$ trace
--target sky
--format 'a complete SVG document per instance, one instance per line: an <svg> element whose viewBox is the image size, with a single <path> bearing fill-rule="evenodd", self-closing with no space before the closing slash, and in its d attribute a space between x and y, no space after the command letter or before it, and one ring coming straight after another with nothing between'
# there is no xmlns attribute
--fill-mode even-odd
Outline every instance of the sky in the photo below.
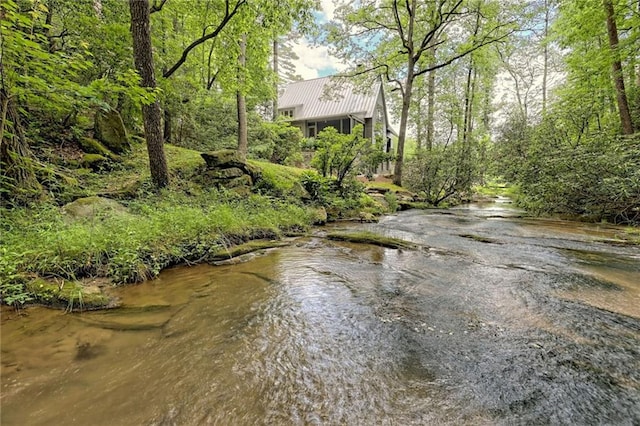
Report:
<svg viewBox="0 0 640 426"><path fill-rule="evenodd" d="M330 55L326 46L313 46L307 39L303 39L294 45L293 49L300 59L295 62L296 68L296 73L306 80L331 75L346 68L338 59ZM318 14L318 20L320 23L327 22L332 19L336 8L332 0L321 0L322 12Z"/></svg>

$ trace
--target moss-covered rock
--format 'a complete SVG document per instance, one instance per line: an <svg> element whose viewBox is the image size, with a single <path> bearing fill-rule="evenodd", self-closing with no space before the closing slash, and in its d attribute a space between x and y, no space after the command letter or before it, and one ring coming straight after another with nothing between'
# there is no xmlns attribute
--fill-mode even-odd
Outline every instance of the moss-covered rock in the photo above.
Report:
<svg viewBox="0 0 640 426"><path fill-rule="evenodd" d="M208 167L212 169L231 167L241 167L247 163L242 157L238 151L229 149L223 149L221 150L201 153L202 158L204 159Z"/></svg>
<svg viewBox="0 0 640 426"><path fill-rule="evenodd" d="M114 153L119 154L129 151L131 147L122 118L116 110L110 110L108 111L100 111L96 113L94 130L95 138L101 142L105 147Z"/></svg>
<svg viewBox="0 0 640 426"><path fill-rule="evenodd" d="M238 178L246 174L242 169L235 167L231 168L215 170L209 171L209 177L216 179L233 179Z"/></svg>
<svg viewBox="0 0 640 426"><path fill-rule="evenodd" d="M396 238L384 236L370 232L333 232L328 234L326 238L333 240L376 245L389 248L398 249L415 249L416 245L408 241Z"/></svg>
<svg viewBox="0 0 640 426"><path fill-rule="evenodd" d="M54 281L38 278L31 281L26 284L26 290L29 291L37 302L56 307L61 307L71 311L77 311L99 309L114 306L115 302L112 298L103 293L99 287L95 286L88 286L76 281Z"/></svg>
<svg viewBox="0 0 640 426"><path fill-rule="evenodd" d="M91 218L97 216L101 216L126 213L127 209L121 204L114 200L102 197L93 196L91 197L80 198L62 207L63 213L73 218Z"/></svg>
<svg viewBox="0 0 640 426"><path fill-rule="evenodd" d="M208 260L212 262L229 259L253 252L270 248L281 247L287 245L287 243L282 241L268 240L254 240L246 243L233 246L227 248L223 247L211 253Z"/></svg>
<svg viewBox="0 0 640 426"><path fill-rule="evenodd" d="M92 138L84 137L79 139L79 143L80 147L85 153L90 154L98 154L104 157L108 158L112 160L117 160L118 156L108 149L101 143L97 140Z"/></svg>
<svg viewBox="0 0 640 426"><path fill-rule="evenodd" d="M106 170L110 169L109 159L103 155L97 154L84 154L82 160L81 164L83 167L88 168L95 172Z"/></svg>
<svg viewBox="0 0 640 426"><path fill-rule="evenodd" d="M311 211L310 211L313 225L325 225L328 219L328 215L326 209L322 206L318 206L320 207L312 208Z"/></svg>
<svg viewBox="0 0 640 426"><path fill-rule="evenodd" d="M252 180L255 181L261 176L261 172L260 168L248 163L237 151L229 149L223 149L223 150L201 153L201 156L207 164L207 168L211 170L222 170L236 168L251 176Z"/></svg>
<svg viewBox="0 0 640 426"><path fill-rule="evenodd" d="M244 174L239 177L231 179L225 182L225 186L228 188L251 187L252 183L253 183L251 177L248 175Z"/></svg>

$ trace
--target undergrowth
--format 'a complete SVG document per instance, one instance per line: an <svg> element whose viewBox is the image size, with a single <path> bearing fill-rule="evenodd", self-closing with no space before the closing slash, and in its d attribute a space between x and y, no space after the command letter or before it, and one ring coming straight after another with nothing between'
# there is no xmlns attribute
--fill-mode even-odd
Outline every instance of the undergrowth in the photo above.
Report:
<svg viewBox="0 0 640 426"><path fill-rule="evenodd" d="M264 196L253 195L246 198L240 198L214 191L207 191L196 197L168 191L155 196L130 202L128 212L82 219L70 219L55 205L42 205L34 210L5 210L0 220L2 256L0 264L0 292L5 304L24 303L30 299L22 284L34 276L75 280L86 277L109 277L116 283L138 282L155 276L169 265L209 260L208 256L222 247L258 238L276 238L285 234L305 230L310 221L307 211L301 207L284 203Z"/></svg>

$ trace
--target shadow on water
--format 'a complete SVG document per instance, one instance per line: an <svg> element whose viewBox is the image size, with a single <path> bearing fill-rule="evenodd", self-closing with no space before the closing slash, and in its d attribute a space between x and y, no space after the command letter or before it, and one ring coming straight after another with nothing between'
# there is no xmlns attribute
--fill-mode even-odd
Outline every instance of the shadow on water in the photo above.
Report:
<svg viewBox="0 0 640 426"><path fill-rule="evenodd" d="M154 281L116 290L125 307L112 311L67 315L34 307L19 319L9 310L2 310L2 425L113 424L171 425L176 424L344 424L355 425L490 424L640 424L640 259L637 247L615 247L594 240L615 230L570 222L529 220L503 202L447 211L411 211L386 218L378 224L345 226L350 229L365 229L410 240L425 250L396 250L309 238L238 265L183 267L165 271Z"/></svg>

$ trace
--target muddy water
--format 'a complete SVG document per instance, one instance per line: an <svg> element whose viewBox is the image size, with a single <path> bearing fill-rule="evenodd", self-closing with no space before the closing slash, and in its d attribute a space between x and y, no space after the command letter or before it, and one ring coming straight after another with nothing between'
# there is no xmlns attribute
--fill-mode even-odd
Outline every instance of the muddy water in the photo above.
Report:
<svg viewBox="0 0 640 426"><path fill-rule="evenodd" d="M185 425L208 424L233 425L346 424L351 425L498 424L640 424L640 250L635 247L621 247L601 241L616 236L616 228L559 221L526 219L503 202L443 211L412 211L388 217L374 225L344 225L408 239L420 244L420 250L396 250L328 241L320 237L303 239L239 265L183 267L164 272L158 280L118 290L124 309L68 315L35 307L19 318L9 310L2 310L2 425Z"/></svg>

